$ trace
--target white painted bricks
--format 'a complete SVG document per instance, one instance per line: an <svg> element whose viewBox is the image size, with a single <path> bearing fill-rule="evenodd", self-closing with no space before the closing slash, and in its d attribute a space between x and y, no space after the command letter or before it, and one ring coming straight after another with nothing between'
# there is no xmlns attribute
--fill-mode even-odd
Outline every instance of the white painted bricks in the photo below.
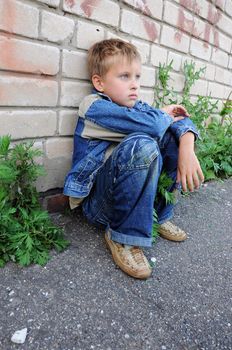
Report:
<svg viewBox="0 0 232 350"><path fill-rule="evenodd" d="M54 81L46 79L33 78L13 76L4 76L0 76L0 106L40 106L53 107L57 105L58 93L58 83Z"/></svg>
<svg viewBox="0 0 232 350"><path fill-rule="evenodd" d="M0 126L1 124L0 132L0 136L11 134L13 139L39 138L40 137L54 136L56 132L57 122L57 116L56 112L49 110L18 110L14 111L0 111Z"/></svg>
<svg viewBox="0 0 232 350"><path fill-rule="evenodd" d="M66 77L81 79L88 79L87 62L87 54L83 52L78 52L66 50L64 50L63 53L63 58L62 75Z"/></svg>
<svg viewBox="0 0 232 350"><path fill-rule="evenodd" d="M132 12L127 10L123 10L122 12L122 16L120 29L124 32L128 33L129 35L133 35L139 37L143 39L149 40L153 42L157 41L159 36L160 30L160 25L154 21L150 19L149 20L146 16L138 15Z"/></svg>
<svg viewBox="0 0 232 350"><path fill-rule="evenodd" d="M75 25L74 21L68 18L62 16L56 15L50 12L44 11L42 14L41 33L41 37L48 40L49 41L54 42L58 42L56 43L62 42L70 38L71 39L73 35L74 29L74 25Z"/></svg>
<svg viewBox="0 0 232 350"><path fill-rule="evenodd" d="M96 42L104 39L104 30L102 26L97 24L93 24L90 22L84 22L80 20L79 22L78 20L77 39L77 47L80 48L88 50L92 44ZM85 34L89 33L88 34L88 35Z"/></svg>
<svg viewBox="0 0 232 350"><path fill-rule="evenodd" d="M7 70L37 74L56 75L59 70L60 52L58 48L50 46L23 40L14 39L10 37L0 35L0 69Z"/></svg>
<svg viewBox="0 0 232 350"><path fill-rule="evenodd" d="M120 8L118 4L114 2L109 0L93 1L88 1L74 0L76 1L68 0L64 0L63 10L77 15L86 17L106 24L116 27L119 22Z"/></svg>
<svg viewBox="0 0 232 350"><path fill-rule="evenodd" d="M36 8L15 0L0 0L0 29L7 31L11 33L19 34L27 37L36 38L38 37L39 11L37 8Z"/></svg>

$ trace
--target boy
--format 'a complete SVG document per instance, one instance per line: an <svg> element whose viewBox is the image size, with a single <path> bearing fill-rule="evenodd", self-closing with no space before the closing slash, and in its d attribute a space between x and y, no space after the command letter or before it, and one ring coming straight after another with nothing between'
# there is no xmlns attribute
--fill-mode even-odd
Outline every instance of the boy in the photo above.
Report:
<svg viewBox="0 0 232 350"><path fill-rule="evenodd" d="M167 221L172 217L173 205L166 205L165 200L159 198L155 202L158 180L162 169L173 179L173 185L168 190L172 191L181 183L183 191L197 189L204 178L198 161L194 151L194 142L197 132L184 107L177 105L166 106L160 111L138 100L141 71L141 63L139 54L133 45L117 39L109 39L94 44L90 49L88 55L88 64L90 77L95 90L92 94L84 98L79 108L79 117L74 137L74 144L73 165L65 180L64 193L70 197L70 205L72 209L82 203L83 212L90 222L97 224L102 224L106 228L105 239L115 262L124 272L133 277L143 279L148 278L151 274L151 268L141 248L152 246L153 207L158 214L159 232L161 236L176 241L183 241L186 237L186 233Z"/></svg>

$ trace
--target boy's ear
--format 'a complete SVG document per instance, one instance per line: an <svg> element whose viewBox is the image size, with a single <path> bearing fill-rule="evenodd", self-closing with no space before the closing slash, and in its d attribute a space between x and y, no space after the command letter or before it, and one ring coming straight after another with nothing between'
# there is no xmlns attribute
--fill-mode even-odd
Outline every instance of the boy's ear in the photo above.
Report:
<svg viewBox="0 0 232 350"><path fill-rule="evenodd" d="M99 75L95 74L92 77L92 83L96 90L100 92L103 92L104 90L104 85L102 79Z"/></svg>

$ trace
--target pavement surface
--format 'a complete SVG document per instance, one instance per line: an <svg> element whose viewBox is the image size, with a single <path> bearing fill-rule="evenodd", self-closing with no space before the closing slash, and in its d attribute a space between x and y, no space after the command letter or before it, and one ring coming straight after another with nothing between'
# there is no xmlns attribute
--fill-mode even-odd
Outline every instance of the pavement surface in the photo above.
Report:
<svg viewBox="0 0 232 350"><path fill-rule="evenodd" d="M7 264L0 272L0 350L22 349L27 350L87 350L91 349L114 350L136 349L141 350L197 350L232 349L232 179L222 182L212 182L205 185L197 192L185 198L181 197L175 211L175 217L173 221L189 233L189 237L185 242L175 243L159 238L153 248L144 250L148 258L155 257L157 261L151 278L145 281L130 278L114 265L109 252L106 248L102 230L89 225L78 211L73 215L54 214L54 221L65 228L65 235L71 242L70 247L61 254L52 253L52 258L45 267L35 266L23 268L11 263ZM11 342L11 337L14 332L27 327L28 331L25 343L18 345Z"/></svg>

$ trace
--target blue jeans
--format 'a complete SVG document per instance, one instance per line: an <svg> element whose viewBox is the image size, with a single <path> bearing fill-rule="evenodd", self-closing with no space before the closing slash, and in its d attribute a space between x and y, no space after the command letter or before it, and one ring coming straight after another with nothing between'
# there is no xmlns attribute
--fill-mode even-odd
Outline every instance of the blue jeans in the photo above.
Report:
<svg viewBox="0 0 232 350"><path fill-rule="evenodd" d="M170 132L166 132L160 144L148 135L141 133L134 133L129 135L116 147L111 155L98 172L95 183L89 195L84 201L82 207L85 215L89 221L95 224L102 224L109 232L111 239L119 243L138 246L150 247L152 243L153 209L155 207L158 217L158 223L162 223L172 217L173 213L173 204L166 205L165 199L161 198L155 201L158 181L162 168L173 180L173 184L169 190L172 191L176 185L177 164L178 156L178 146L174 138Z"/></svg>

